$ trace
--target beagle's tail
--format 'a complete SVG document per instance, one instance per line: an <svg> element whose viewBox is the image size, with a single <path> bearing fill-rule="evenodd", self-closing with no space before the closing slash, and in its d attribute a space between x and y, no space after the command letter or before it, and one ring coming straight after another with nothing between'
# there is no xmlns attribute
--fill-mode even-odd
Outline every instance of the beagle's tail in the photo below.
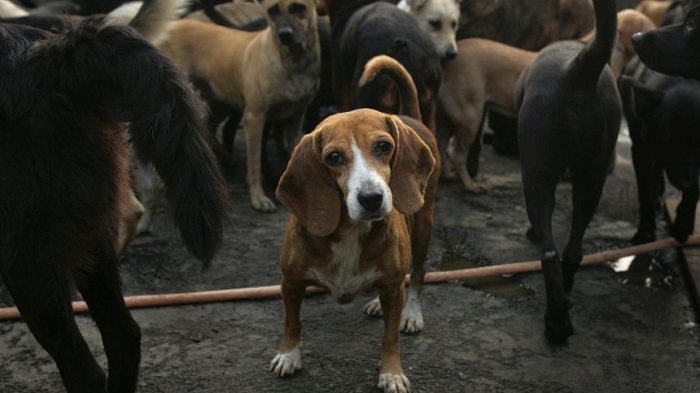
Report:
<svg viewBox="0 0 700 393"><path fill-rule="evenodd" d="M396 84L398 88L398 95L400 100L399 115L406 115L422 122L416 86L411 76L408 72L398 61L391 57L386 55L380 55L374 57L366 63L364 71L359 82L359 86L362 87L372 81L380 74L384 74L390 77Z"/></svg>
<svg viewBox="0 0 700 393"><path fill-rule="evenodd" d="M79 108L77 116L87 130L101 129L110 124L119 123L128 125L131 143L140 159L152 163L166 186L166 194L182 239L192 254L208 266L221 243L223 223L229 208L228 190L211 145L210 135L206 125L206 107L192 87L183 72L134 30L124 26L111 24L102 17L90 17L73 28L65 29L51 44L43 47L38 60L44 72L59 74L66 91L65 102L71 102L73 108Z"/></svg>
<svg viewBox="0 0 700 393"><path fill-rule="evenodd" d="M575 57L570 65L570 74L575 87L579 87L585 89L595 89L597 82L604 67L610 59L617 37L617 12L615 0L593 0L595 15L595 33L593 39L589 41L580 53Z"/></svg>

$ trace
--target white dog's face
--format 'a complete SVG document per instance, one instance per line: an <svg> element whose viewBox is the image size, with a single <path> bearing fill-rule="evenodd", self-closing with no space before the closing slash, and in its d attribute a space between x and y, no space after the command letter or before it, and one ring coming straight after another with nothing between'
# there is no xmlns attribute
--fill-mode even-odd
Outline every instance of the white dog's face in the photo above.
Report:
<svg viewBox="0 0 700 393"><path fill-rule="evenodd" d="M400 8L410 13L417 19L422 30L428 33L437 47L441 59L446 60L452 59L457 55L456 34L459 25L460 11L460 4L461 0L403 0L398 4Z"/></svg>

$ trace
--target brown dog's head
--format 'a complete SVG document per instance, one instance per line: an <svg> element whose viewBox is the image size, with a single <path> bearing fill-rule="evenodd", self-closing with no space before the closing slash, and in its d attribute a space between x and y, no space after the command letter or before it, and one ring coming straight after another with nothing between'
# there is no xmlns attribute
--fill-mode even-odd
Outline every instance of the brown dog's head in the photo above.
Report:
<svg viewBox="0 0 700 393"><path fill-rule="evenodd" d="M351 222L381 220L391 213L394 207L403 215L412 215L422 207L425 188L435 165L435 159L425 142L397 116L389 115L370 109L360 109L327 117L312 133L305 136L296 148L278 185L276 194L281 203L290 210L312 235L327 236L334 232L340 223L342 207L347 209L348 218Z"/></svg>
<svg viewBox="0 0 700 393"><path fill-rule="evenodd" d="M268 24L272 30L278 44L289 49L293 53L303 53L309 50L312 45L318 40L317 23L316 0L265 0L263 3L266 13Z"/></svg>

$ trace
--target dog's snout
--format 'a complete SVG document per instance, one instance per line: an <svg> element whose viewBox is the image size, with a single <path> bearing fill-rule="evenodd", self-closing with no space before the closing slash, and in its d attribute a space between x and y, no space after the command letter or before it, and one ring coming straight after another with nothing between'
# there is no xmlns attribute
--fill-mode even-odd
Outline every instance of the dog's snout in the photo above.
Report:
<svg viewBox="0 0 700 393"><path fill-rule="evenodd" d="M368 211L373 212L379 210L382 205L383 200L383 196L380 192L372 191L363 191L358 194L358 200L361 206Z"/></svg>
<svg viewBox="0 0 700 393"><path fill-rule="evenodd" d="M643 33L639 32L637 33L635 33L631 38L632 43L634 48L636 49L640 43L643 37Z"/></svg>
<svg viewBox="0 0 700 393"><path fill-rule="evenodd" d="M444 55L445 60L450 60L454 59L457 55L457 49L455 48L451 48L447 50Z"/></svg>
<svg viewBox="0 0 700 393"><path fill-rule="evenodd" d="M292 43L294 40L294 32L291 26L287 25L282 25L284 26L279 26L276 31L277 34L280 39L281 42L286 43Z"/></svg>

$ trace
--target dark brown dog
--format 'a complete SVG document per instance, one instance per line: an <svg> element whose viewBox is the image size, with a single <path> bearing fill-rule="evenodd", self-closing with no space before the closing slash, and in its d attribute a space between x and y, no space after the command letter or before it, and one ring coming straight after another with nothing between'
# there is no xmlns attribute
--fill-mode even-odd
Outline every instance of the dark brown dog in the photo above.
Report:
<svg viewBox="0 0 700 393"><path fill-rule="evenodd" d="M436 46L428 34L421 29L412 16L390 3L376 0L319 0L319 12L329 14L331 27L333 86L337 101L343 111L364 107L371 108L388 113L398 113L399 104L394 91L396 87L390 78L382 75L360 90L358 82L367 62L374 57L380 55L388 55L396 59L410 74L417 88L421 115L424 123L430 130L435 130L435 116L437 104L437 96L441 80L440 58Z"/></svg>
<svg viewBox="0 0 700 393"><path fill-rule="evenodd" d="M542 267L547 293L547 309L545 315L546 336L552 340L562 340L574 333L570 319L568 294L572 288L574 275L582 259L581 245L585 231L598 205L621 123L621 105L614 75L607 64L610 58L616 38L616 2L609 0L594 0L596 32L592 40L586 45L576 41L564 41L553 44L542 50L520 77L516 91L516 107L518 111L518 139L521 157L523 188L528 217L532 227L529 234L540 242L542 253ZM571 174L573 211L570 237L561 258L555 247L551 225L551 218L555 203L556 186L567 168Z"/></svg>
<svg viewBox="0 0 700 393"><path fill-rule="evenodd" d="M266 10L268 27L262 31L250 32L236 30L201 21L186 19L175 21L168 37L158 46L193 78L202 79L214 93L217 99L227 106L243 111L243 125L246 142L247 166L247 178L252 208L262 212L270 212L276 209L275 203L265 194L262 183L261 166L261 156L264 125L266 121L280 122L285 127L289 145L294 146L300 137L301 126L307 106L315 97L319 84L320 62L320 50L317 27L316 4L314 0L266 0L263 4ZM218 125L224 118L213 117L210 123ZM223 111L223 117L228 116L230 111Z"/></svg>
<svg viewBox="0 0 700 393"><path fill-rule="evenodd" d="M430 130L421 124L415 87L406 71L389 56L380 56L369 62L363 80L372 78L379 73L388 73L396 81L401 98L402 116L389 115L370 109L360 109L330 116L311 133L305 136L295 150L277 189L278 199L292 212L281 250L282 291L285 308L284 339L269 368L279 376L292 374L301 367L301 325L299 313L306 286L314 284L325 287L338 302L347 303L367 287L378 290L385 322L379 381L378 386L386 392L408 392L412 388L401 367L399 345L400 327L406 298L404 280L412 258L414 262L410 288L418 291L426 271L423 266L432 231L434 201L439 177L439 157L436 142Z"/></svg>
<svg viewBox="0 0 700 393"><path fill-rule="evenodd" d="M540 1L518 0L473 0L471 1L462 1L460 5L461 12L460 25L456 35L458 39L474 37L485 38L500 42L527 50L538 51L550 43L559 40L580 38L594 27L594 15L591 0L552 0Z"/></svg>
<svg viewBox="0 0 700 393"><path fill-rule="evenodd" d="M177 67L129 27L111 25L102 18L90 18L57 34L22 26L0 24L0 145L0 273L31 332L55 361L68 392L135 392L140 358L140 330L124 304L117 266L116 241L122 206L128 203L130 192L128 141L142 160L153 163L167 186L167 194L184 242L196 257L208 265L219 246L228 197L226 186L211 148L206 127L204 106ZM108 378L95 360L71 314L71 286L79 289L100 331L110 369Z"/></svg>

